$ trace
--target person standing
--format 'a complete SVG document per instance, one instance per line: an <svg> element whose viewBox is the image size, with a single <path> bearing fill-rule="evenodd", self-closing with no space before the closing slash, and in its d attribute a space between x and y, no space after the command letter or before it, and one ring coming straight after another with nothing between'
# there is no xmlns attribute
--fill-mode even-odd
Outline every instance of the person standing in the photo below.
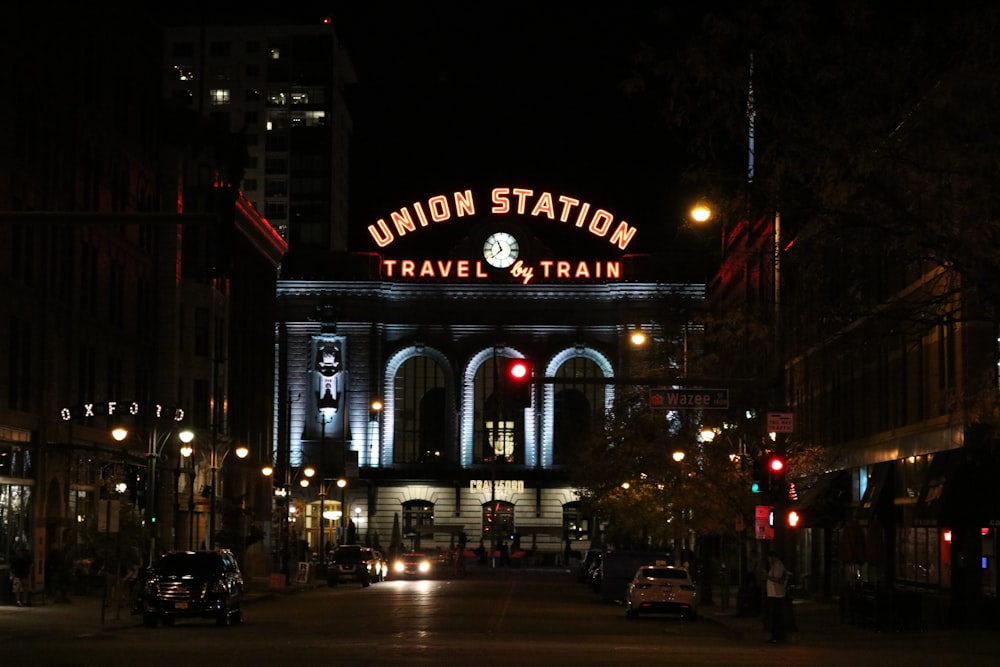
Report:
<svg viewBox="0 0 1000 667"><path fill-rule="evenodd" d="M783 643L786 639L785 610L785 602L788 573L782 561L774 550L768 553L768 566L766 578L767 611L771 633L770 643Z"/></svg>
<svg viewBox="0 0 1000 667"><path fill-rule="evenodd" d="M19 545L11 561L11 575L13 592L15 597L16 606L27 606L29 602L29 585L32 562L30 555L27 550L23 545Z"/></svg>

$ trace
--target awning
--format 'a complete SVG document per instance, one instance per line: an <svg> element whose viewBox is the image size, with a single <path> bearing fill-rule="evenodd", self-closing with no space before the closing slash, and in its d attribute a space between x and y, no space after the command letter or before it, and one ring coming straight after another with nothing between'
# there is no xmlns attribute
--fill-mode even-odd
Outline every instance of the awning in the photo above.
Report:
<svg viewBox="0 0 1000 667"><path fill-rule="evenodd" d="M929 467L927 477L923 485L914 514L914 520L926 524L934 523L947 526L985 527L1000 524L1000 484L995 483L1000 476L1000 461L985 448L963 448L935 453Z"/></svg>
<svg viewBox="0 0 1000 667"><path fill-rule="evenodd" d="M855 519L862 521L866 521L876 514L884 500L884 495L890 485L891 474L893 462L883 462L875 465L870 475L867 488L859 506L855 513Z"/></svg>
<svg viewBox="0 0 1000 667"><path fill-rule="evenodd" d="M565 537L565 530L563 526L559 525L516 525L515 532L523 537L530 535L534 536L539 535L547 535L560 538Z"/></svg>
<svg viewBox="0 0 1000 667"><path fill-rule="evenodd" d="M931 460L914 512L914 520L923 524L935 524L943 520L945 516L951 514L948 510L947 506L956 495L956 489L962 469L964 456L962 450L950 450L935 453Z"/></svg>
<svg viewBox="0 0 1000 667"><path fill-rule="evenodd" d="M810 487L802 491L798 501L792 507L800 512L804 527L832 526L844 518L848 511L850 500L850 472L846 470L839 470L824 474Z"/></svg>

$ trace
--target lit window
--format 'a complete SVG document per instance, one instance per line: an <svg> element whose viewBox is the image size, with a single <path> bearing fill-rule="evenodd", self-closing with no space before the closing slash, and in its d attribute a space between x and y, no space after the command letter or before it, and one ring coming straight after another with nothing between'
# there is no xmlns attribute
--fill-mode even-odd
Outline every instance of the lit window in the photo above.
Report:
<svg viewBox="0 0 1000 667"><path fill-rule="evenodd" d="M270 58L273 60L277 60L281 58L280 52L280 48L276 47L272 47L270 50Z"/></svg>
<svg viewBox="0 0 1000 667"><path fill-rule="evenodd" d="M209 94L210 102L212 106L218 106L228 104L230 101L230 91L227 89L210 89Z"/></svg>

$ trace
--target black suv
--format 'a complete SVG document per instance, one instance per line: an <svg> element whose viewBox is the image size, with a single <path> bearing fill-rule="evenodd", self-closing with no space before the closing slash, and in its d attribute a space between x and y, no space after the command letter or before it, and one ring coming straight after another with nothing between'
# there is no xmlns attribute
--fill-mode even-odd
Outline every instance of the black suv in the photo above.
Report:
<svg viewBox="0 0 1000 667"><path fill-rule="evenodd" d="M244 590L244 581L234 555L228 550L207 551L172 551L161 555L145 573L139 608L145 627L155 627L160 620L167 626L173 625L177 619L185 617L214 618L219 626L242 622L241 602Z"/></svg>
<svg viewBox="0 0 1000 667"><path fill-rule="evenodd" d="M372 548L358 545L341 545L334 550L327 564L327 580L329 586L336 586L342 581L352 580L360 582L362 587L368 587L377 575L378 559Z"/></svg>

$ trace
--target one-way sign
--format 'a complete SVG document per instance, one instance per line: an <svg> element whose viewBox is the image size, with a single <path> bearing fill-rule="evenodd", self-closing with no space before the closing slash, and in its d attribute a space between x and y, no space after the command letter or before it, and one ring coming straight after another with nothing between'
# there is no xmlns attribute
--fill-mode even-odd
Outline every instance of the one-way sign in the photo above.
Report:
<svg viewBox="0 0 1000 667"><path fill-rule="evenodd" d="M686 389L664 388L651 388L649 403L651 408L672 409L727 409L729 405L729 394L728 389Z"/></svg>

